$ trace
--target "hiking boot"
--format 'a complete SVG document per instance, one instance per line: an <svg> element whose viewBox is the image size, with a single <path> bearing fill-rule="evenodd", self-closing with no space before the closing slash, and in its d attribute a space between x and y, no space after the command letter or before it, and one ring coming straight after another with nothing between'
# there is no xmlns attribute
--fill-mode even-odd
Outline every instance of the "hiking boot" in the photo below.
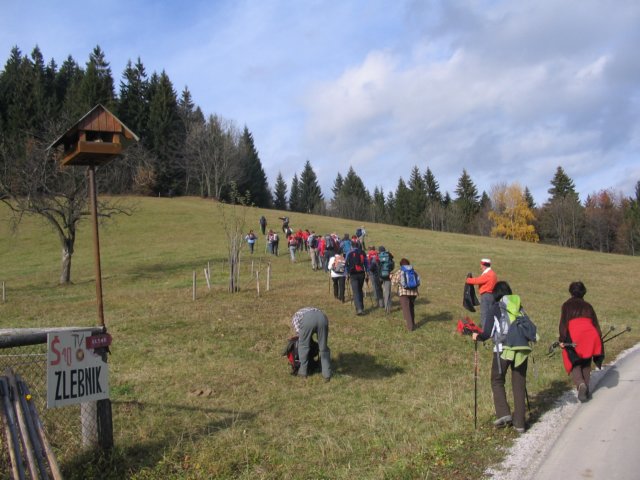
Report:
<svg viewBox="0 0 640 480"><path fill-rule="evenodd" d="M577 391L578 393L578 400L582 403L586 402L588 399L588 388L585 383L581 383L578 387Z"/></svg>
<svg viewBox="0 0 640 480"><path fill-rule="evenodd" d="M514 427L517 433L522 434L526 433L525 432L525 427Z"/></svg>
<svg viewBox="0 0 640 480"><path fill-rule="evenodd" d="M507 415L497 419L493 423L496 428L503 428L511 424L512 423L512 419L511 415Z"/></svg>

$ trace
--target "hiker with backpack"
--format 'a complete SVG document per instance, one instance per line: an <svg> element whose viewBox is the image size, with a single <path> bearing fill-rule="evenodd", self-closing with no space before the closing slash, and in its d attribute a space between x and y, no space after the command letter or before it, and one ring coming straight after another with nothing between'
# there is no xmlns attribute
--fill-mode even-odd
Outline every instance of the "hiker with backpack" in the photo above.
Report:
<svg viewBox="0 0 640 480"><path fill-rule="evenodd" d="M321 268L321 263L319 255L319 236L316 235L314 230L312 230L309 236L307 241L309 249L309 253L311 260L311 265L313 272Z"/></svg>
<svg viewBox="0 0 640 480"><path fill-rule="evenodd" d="M384 307L382 284L380 278L380 264L378 251L377 251L375 246L370 246L367 254L367 258L369 265L369 274L368 278L373 286L373 290L375 299L375 303L377 307L382 308Z"/></svg>
<svg viewBox="0 0 640 480"><path fill-rule="evenodd" d="M298 337L298 354L300 363L297 375L306 379L308 371L312 337L314 333L316 334L319 352L322 374L326 383L331 379L331 371L330 350L328 346L329 323L326 315L319 309L312 307L306 307L297 311L293 316L291 321L294 329Z"/></svg>
<svg viewBox="0 0 640 480"><path fill-rule="evenodd" d="M264 236L265 234L267 223L266 217L264 215L260 217L259 222L262 234Z"/></svg>
<svg viewBox="0 0 640 480"><path fill-rule="evenodd" d="M346 270L348 274L353 297L354 304L357 315L364 315L364 296L363 287L366 275L368 271L368 262L365 254L357 245L349 251L349 254L346 258Z"/></svg>
<svg viewBox="0 0 640 480"><path fill-rule="evenodd" d="M365 250L365 242L364 238L366 234L366 232L364 226L360 226L360 227L356 229L355 235L357 240L360 244L362 249Z"/></svg>
<svg viewBox="0 0 640 480"><path fill-rule="evenodd" d="M488 320L490 312L495 301L494 299L493 290L498 280L496 273L491 269L491 260L488 258L483 258L480 262L481 271L482 271L481 275L474 278L470 272L465 280L466 284L475 285L479 286L480 301L481 317L480 326L483 327L484 323Z"/></svg>
<svg viewBox="0 0 640 480"><path fill-rule="evenodd" d="M418 288L421 282L419 275L407 259L403 257L400 261L400 269L391 274L391 283L398 286L398 296L406 326L408 331L414 331L416 327L415 324L415 301L418 295Z"/></svg>
<svg viewBox="0 0 640 480"><path fill-rule="evenodd" d="M395 263L393 259L393 255L382 246L380 246L378 250L379 267L378 269L380 282L381 284L384 308L387 314L391 312L392 299L391 278L391 274L395 268Z"/></svg>
<svg viewBox="0 0 640 480"><path fill-rule="evenodd" d="M331 273L331 277L333 285L333 291L334 297L344 303L345 301L345 280L347 275L346 270L346 261L344 255L338 253L330 258L328 267Z"/></svg>
<svg viewBox="0 0 640 480"><path fill-rule="evenodd" d="M581 281L570 283L569 290L571 297L562 306L559 327L559 345L562 349L563 365L576 386L579 402L586 402L590 397L589 385L592 360L600 368L604 359L604 349L601 330L594 308L583 299L587 291L585 286Z"/></svg>
<svg viewBox="0 0 640 480"><path fill-rule="evenodd" d="M287 216L283 216L285 217L278 217L281 221L282 219L282 230L285 235L288 236L289 224L289 217Z"/></svg>
<svg viewBox="0 0 640 480"><path fill-rule="evenodd" d="M253 231L254 230L250 230L248 234L245 236L245 240L246 240L249 246L250 252L252 254L254 253L254 249L255 243L257 238Z"/></svg>
<svg viewBox="0 0 640 480"><path fill-rule="evenodd" d="M323 261L324 269L327 273L329 270L328 264L330 259L339 249L339 244L337 240L337 236L334 234L328 234L324 236L324 259Z"/></svg>
<svg viewBox="0 0 640 480"><path fill-rule="evenodd" d="M288 247L290 254L290 259L292 263L296 263L296 253L297 249L298 241L295 235L292 234L287 237L287 241Z"/></svg>
<svg viewBox="0 0 640 480"><path fill-rule="evenodd" d="M481 332L471 333L474 341L492 339L494 344L492 360L491 377L491 382L496 418L493 423L496 428L502 428L512 425L518 433L524 433L525 429L526 375L529 355L532 350L529 342L536 341L537 335L535 325L529 320L521 306L520 296L513 294L509 284L503 281L499 281L495 284L493 293L495 301L490 312L489 318L483 326ZM505 383L506 372L511 368L511 377L514 408L512 413L506 397Z"/></svg>
<svg viewBox="0 0 640 480"><path fill-rule="evenodd" d="M342 253L347 257L349 253L352 248L352 242L347 233L345 233L342 240L340 242L340 249Z"/></svg>

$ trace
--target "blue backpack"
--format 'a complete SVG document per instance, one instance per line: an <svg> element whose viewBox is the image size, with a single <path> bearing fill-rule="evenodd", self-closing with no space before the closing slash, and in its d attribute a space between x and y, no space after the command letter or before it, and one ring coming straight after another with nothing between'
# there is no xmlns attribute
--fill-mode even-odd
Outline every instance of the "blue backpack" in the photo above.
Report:
<svg viewBox="0 0 640 480"><path fill-rule="evenodd" d="M419 274L415 271L411 265L401 265L401 273L400 282L402 288L407 289L415 289L419 287L421 282Z"/></svg>

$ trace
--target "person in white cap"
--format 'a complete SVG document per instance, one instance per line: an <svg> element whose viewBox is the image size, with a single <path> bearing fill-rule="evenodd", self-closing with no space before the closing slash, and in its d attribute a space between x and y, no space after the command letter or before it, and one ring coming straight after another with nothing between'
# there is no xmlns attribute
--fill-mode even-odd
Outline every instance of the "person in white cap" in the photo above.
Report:
<svg viewBox="0 0 640 480"><path fill-rule="evenodd" d="M481 317L481 326L483 326L488 318L491 308L494 302L493 290L498 280L496 273L491 269L491 260L488 258L482 258L480 262L482 272L480 276L474 278L470 272L466 280L466 284L477 285L479 286Z"/></svg>

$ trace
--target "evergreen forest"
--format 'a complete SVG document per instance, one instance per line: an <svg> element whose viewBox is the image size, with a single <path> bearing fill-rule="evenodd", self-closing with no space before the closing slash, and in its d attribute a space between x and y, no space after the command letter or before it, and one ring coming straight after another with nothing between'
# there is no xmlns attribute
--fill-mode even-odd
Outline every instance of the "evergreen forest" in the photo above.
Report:
<svg viewBox="0 0 640 480"><path fill-rule="evenodd" d="M0 199L12 209L16 223L23 214L40 214L61 231L61 241L72 254L76 222L83 216L86 183L81 172L59 169L49 145L94 106L101 103L142 139L127 151L123 160L102 167L98 177L100 193L114 195L171 196L200 196L232 203L239 201L259 207L340 217L360 222L375 222L434 230L544 243L603 252L637 255L640 247L640 179L629 198L605 186L598 192L579 192L561 165L550 179L547 201L537 206L527 186L517 183L492 185L480 190L466 169L461 172L454 192L443 191L429 166L417 167L398 179L395 191L385 192L377 185L372 192L352 167L337 175L330 192L322 192L311 162L307 160L300 172L295 172L289 183L279 171L272 189L269 185L254 138L248 126L239 127L235 120L202 111L185 85L179 94L165 71L148 73L141 59L129 60L119 79L115 80L105 52L97 45L83 65L70 56L59 64L53 59L46 61L38 45L27 56L15 45L0 73ZM102 204L103 215L128 212L126 207L113 202Z"/></svg>

